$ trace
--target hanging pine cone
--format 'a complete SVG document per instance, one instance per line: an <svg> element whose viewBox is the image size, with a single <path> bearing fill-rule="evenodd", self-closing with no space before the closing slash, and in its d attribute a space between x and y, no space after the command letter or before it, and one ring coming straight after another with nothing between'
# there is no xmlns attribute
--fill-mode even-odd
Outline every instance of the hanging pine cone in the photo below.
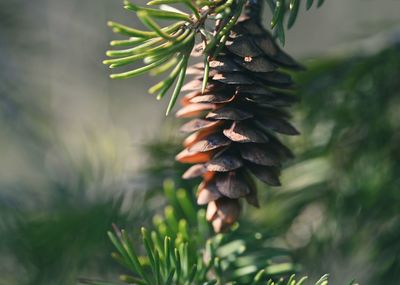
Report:
<svg viewBox="0 0 400 285"><path fill-rule="evenodd" d="M190 91L181 101L182 107L175 115L180 118L194 118L181 128L184 133L192 133L183 142L185 149L175 157L179 162L195 164L184 173L183 178L187 179L201 176L203 180L198 188L197 201L199 205L207 205L207 219L211 222L216 232L224 231L237 220L241 209L239 199L244 197L249 204L259 207L257 192L252 175L272 186L280 186L279 176L282 163L293 156L290 150L280 142L274 133L297 136L298 132L287 120L290 116L284 109L296 101L292 96L281 91L294 87L290 75L277 71L280 67L299 70L300 66L277 46L269 32L264 29L260 23L260 7L252 7L235 25L225 46L216 59L211 61L208 83L205 93L201 93L203 66L198 64L191 67L189 73L197 75L195 79L183 87L182 91Z"/></svg>

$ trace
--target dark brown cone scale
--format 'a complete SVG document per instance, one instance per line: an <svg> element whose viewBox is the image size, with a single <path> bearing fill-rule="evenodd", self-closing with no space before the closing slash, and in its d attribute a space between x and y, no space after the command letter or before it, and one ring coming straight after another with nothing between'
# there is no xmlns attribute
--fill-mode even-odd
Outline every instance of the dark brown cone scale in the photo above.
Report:
<svg viewBox="0 0 400 285"><path fill-rule="evenodd" d="M186 179L204 177L197 194L199 205L207 205L207 220L211 222L216 232L224 231L238 219L241 209L239 199L244 197L248 203L258 207L257 195L253 176L272 186L280 186L279 176L282 163L293 155L279 140L275 134L295 135L299 133L288 121L289 116L284 108L297 101L285 91L294 87L290 76L279 69L300 69L300 66L277 46L272 37L259 23L259 19L249 9L246 16L240 19L233 29L224 49L217 58L210 62L210 70L207 88L203 94L200 90L203 72L202 66L197 64L189 69L190 74L196 75L195 79L187 84L183 89L190 92L181 101L182 107L177 113L177 117L191 118L180 130L190 134L184 142L185 149L175 157L179 162L195 164L182 175Z"/></svg>

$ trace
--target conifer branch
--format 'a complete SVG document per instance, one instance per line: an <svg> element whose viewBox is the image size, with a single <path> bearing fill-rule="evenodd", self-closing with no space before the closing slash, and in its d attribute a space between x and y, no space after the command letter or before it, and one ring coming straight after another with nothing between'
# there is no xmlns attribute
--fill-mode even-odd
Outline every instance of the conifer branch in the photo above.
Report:
<svg viewBox="0 0 400 285"><path fill-rule="evenodd" d="M139 19L149 30L140 30L110 21L109 25L115 33L130 37L126 40L116 40L109 43L115 47L130 47L126 49L111 50L106 53L111 59L104 60L103 63L108 65L112 69L132 64L143 60L144 66L117 73L111 74L110 78L121 79L133 77L146 73L157 75L170 72L166 79L150 88L150 93L157 93L157 99L161 99L175 85L166 113L168 114L173 107L179 94L186 75L187 62L195 45L196 35L200 35L203 46L202 50L205 67L204 72L203 93L207 84L209 64L221 51L224 47L232 28L236 23L242 13L246 0L217 0L213 1L205 0L151 0L146 4L151 7L160 6L157 8L141 7L125 0L124 9L135 12ZM283 45L285 41L285 29L283 24L285 15L289 13L288 28L292 27L296 21L301 0L271 0L267 0L273 15L271 27ZM161 27L156 21L170 20L176 23ZM188 11L182 11L168 5L183 4ZM313 1L307 0L307 9L311 8ZM321 6L324 1L318 0L317 7ZM178 61L178 66L173 67Z"/></svg>
<svg viewBox="0 0 400 285"><path fill-rule="evenodd" d="M305 285L308 279L304 277L296 280L295 275L285 269L285 264L276 264L266 265L262 268L257 268L254 273L247 274L240 276L239 271L249 271L249 266L257 267L255 261L262 247L258 247L254 256L245 253L250 249L242 239L230 239L229 234L219 234L213 237L205 218L205 214L203 210L198 211L184 189L175 189L173 182L166 181L164 188L164 194L169 202L162 216L155 216L153 222L153 229L149 230L145 228L141 228L141 238L132 238L125 230L121 230L115 226L113 232L109 231L108 235L116 251L112 253L113 259L127 269L130 273L121 275L119 279L124 284L151 285L191 285L206 284L223 285L227 284L266 285ZM84 279L80 279L80 283L95 285L117 285L122 283L109 282ZM318 285L328 285L328 275L325 275L315 283L307 283ZM232 270L232 261L243 258L237 271ZM135 250L138 244L137 240L141 242L143 251ZM248 259L253 263L246 265L243 261ZM281 276L288 276L286 279Z"/></svg>
<svg viewBox="0 0 400 285"><path fill-rule="evenodd" d="M131 47L126 49L116 50L111 50L106 53L111 59L103 60L111 69L133 64L140 60L144 62L144 66L118 73L111 74L110 77L118 79L134 77L149 72L153 75L158 75L170 72L166 79L150 88L150 93L159 92L156 99L161 99L175 85L166 113L168 114L174 106L185 79L188 59L195 45L196 35L199 35L203 43L204 71L202 91L206 89L210 61L217 57L225 45L231 31L242 13L246 0L217 0L213 1L205 0L151 0L146 4L151 7L160 6L157 8L141 7L125 0L124 9L135 12L140 21L149 29L148 31L140 30L110 21L109 25L115 33L130 37L126 40L116 40L109 43L115 47ZM275 34L283 46L285 39L284 17L288 14L287 28L290 29L296 21L301 0L266 0L273 14L270 27L275 30ZM168 5L182 4L188 9L187 13ZM175 23L162 27L156 21L165 20L175 21ZM307 0L306 7L310 9L314 1ZM324 1L318 0L317 7L321 6ZM211 28L205 24L212 20ZM179 68L173 68L178 61ZM253 4L263 0L255 0Z"/></svg>
<svg viewBox="0 0 400 285"><path fill-rule="evenodd" d="M150 6L159 5L159 9L140 7L128 1L124 1L124 8L134 12L140 20L149 30L139 30L114 22L109 22L109 25L115 33L131 37L127 40L117 40L111 42L111 46L129 48L117 50L110 50L105 54L112 58L102 61L111 68L115 68L132 64L140 60L144 61L144 66L123 72L112 74L110 78L129 78L149 72L154 75L170 72L166 79L150 88L150 93L157 93L157 100L162 98L175 83L175 87L168 106L167 115L173 107L179 94L186 75L187 63L195 43L196 34L209 35L202 37L204 45L208 47L205 57L208 61L211 53L215 54L215 49L223 42L222 40L230 30L240 14L244 0L238 0L239 6L236 10L232 7L236 5L236 0L220 1L211 1L171 0L153 0L146 4ZM213 19L227 19L227 21L219 21L219 31L207 30L206 20ZM183 3L190 12L184 12L167 5ZM156 22L160 20L171 20L175 23L162 27Z"/></svg>

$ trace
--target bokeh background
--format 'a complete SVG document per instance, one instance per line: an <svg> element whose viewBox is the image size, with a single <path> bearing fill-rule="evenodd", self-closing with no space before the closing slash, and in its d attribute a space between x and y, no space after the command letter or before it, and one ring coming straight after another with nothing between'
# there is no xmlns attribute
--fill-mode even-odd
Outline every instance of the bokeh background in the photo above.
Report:
<svg viewBox="0 0 400 285"><path fill-rule="evenodd" d="M107 68L100 63L113 36L104 23L111 19L133 25L138 22L133 15L123 11L121 1L93 0L34 0L1 0L0 6L0 207L0 284L75 284L78 277L107 277L119 270L109 260L110 247L105 234L113 222L133 229L146 223L163 203L160 189L164 178L172 178L177 185L192 190L192 185L178 179L183 168L174 163L173 158L179 147L178 121L163 116L167 101L157 102L146 90L153 82L151 78L143 77L122 81L109 81ZM248 209L245 214L246 224L276 237L276 242L290 250L294 258L312 278L330 271L333 284L341 284L354 278L362 284L398 284L400 275L400 0L327 0L322 7L301 13L294 28L287 33L286 50L309 68L295 77L299 85L301 102L295 108L294 121L303 135L289 141L297 156L285 173L283 186L278 189L262 189L262 210ZM267 24L271 15L265 14Z"/></svg>

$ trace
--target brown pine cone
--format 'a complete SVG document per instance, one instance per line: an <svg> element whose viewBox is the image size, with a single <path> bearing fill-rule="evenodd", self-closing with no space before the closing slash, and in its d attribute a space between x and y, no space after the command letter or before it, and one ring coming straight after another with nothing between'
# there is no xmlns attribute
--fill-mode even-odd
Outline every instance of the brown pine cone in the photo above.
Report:
<svg viewBox="0 0 400 285"><path fill-rule="evenodd" d="M289 115L284 109L296 101L291 95L281 91L294 87L290 76L277 70L281 67L288 69L297 69L301 68L295 61L278 47L269 32L264 29L259 22L258 12L253 16L250 9L245 17L241 18L233 29L225 47L216 59L210 62L210 70L207 88L203 94L200 90L202 81L203 67L197 63L187 71L198 76L184 87L182 91L190 91L181 101L182 107L175 115L180 118L194 118L181 128L182 132L191 133L184 141L184 150L175 157L179 162L195 164L184 173L183 178L187 179L202 176L203 180L198 189L197 200L199 205L207 205L207 219L211 222L216 232L224 231L237 220L241 209L239 199L244 197L249 204L259 207L253 176L272 186L280 186L279 176L282 164L285 160L292 157L291 151L281 143L274 133L297 136L298 132L288 121Z"/></svg>

